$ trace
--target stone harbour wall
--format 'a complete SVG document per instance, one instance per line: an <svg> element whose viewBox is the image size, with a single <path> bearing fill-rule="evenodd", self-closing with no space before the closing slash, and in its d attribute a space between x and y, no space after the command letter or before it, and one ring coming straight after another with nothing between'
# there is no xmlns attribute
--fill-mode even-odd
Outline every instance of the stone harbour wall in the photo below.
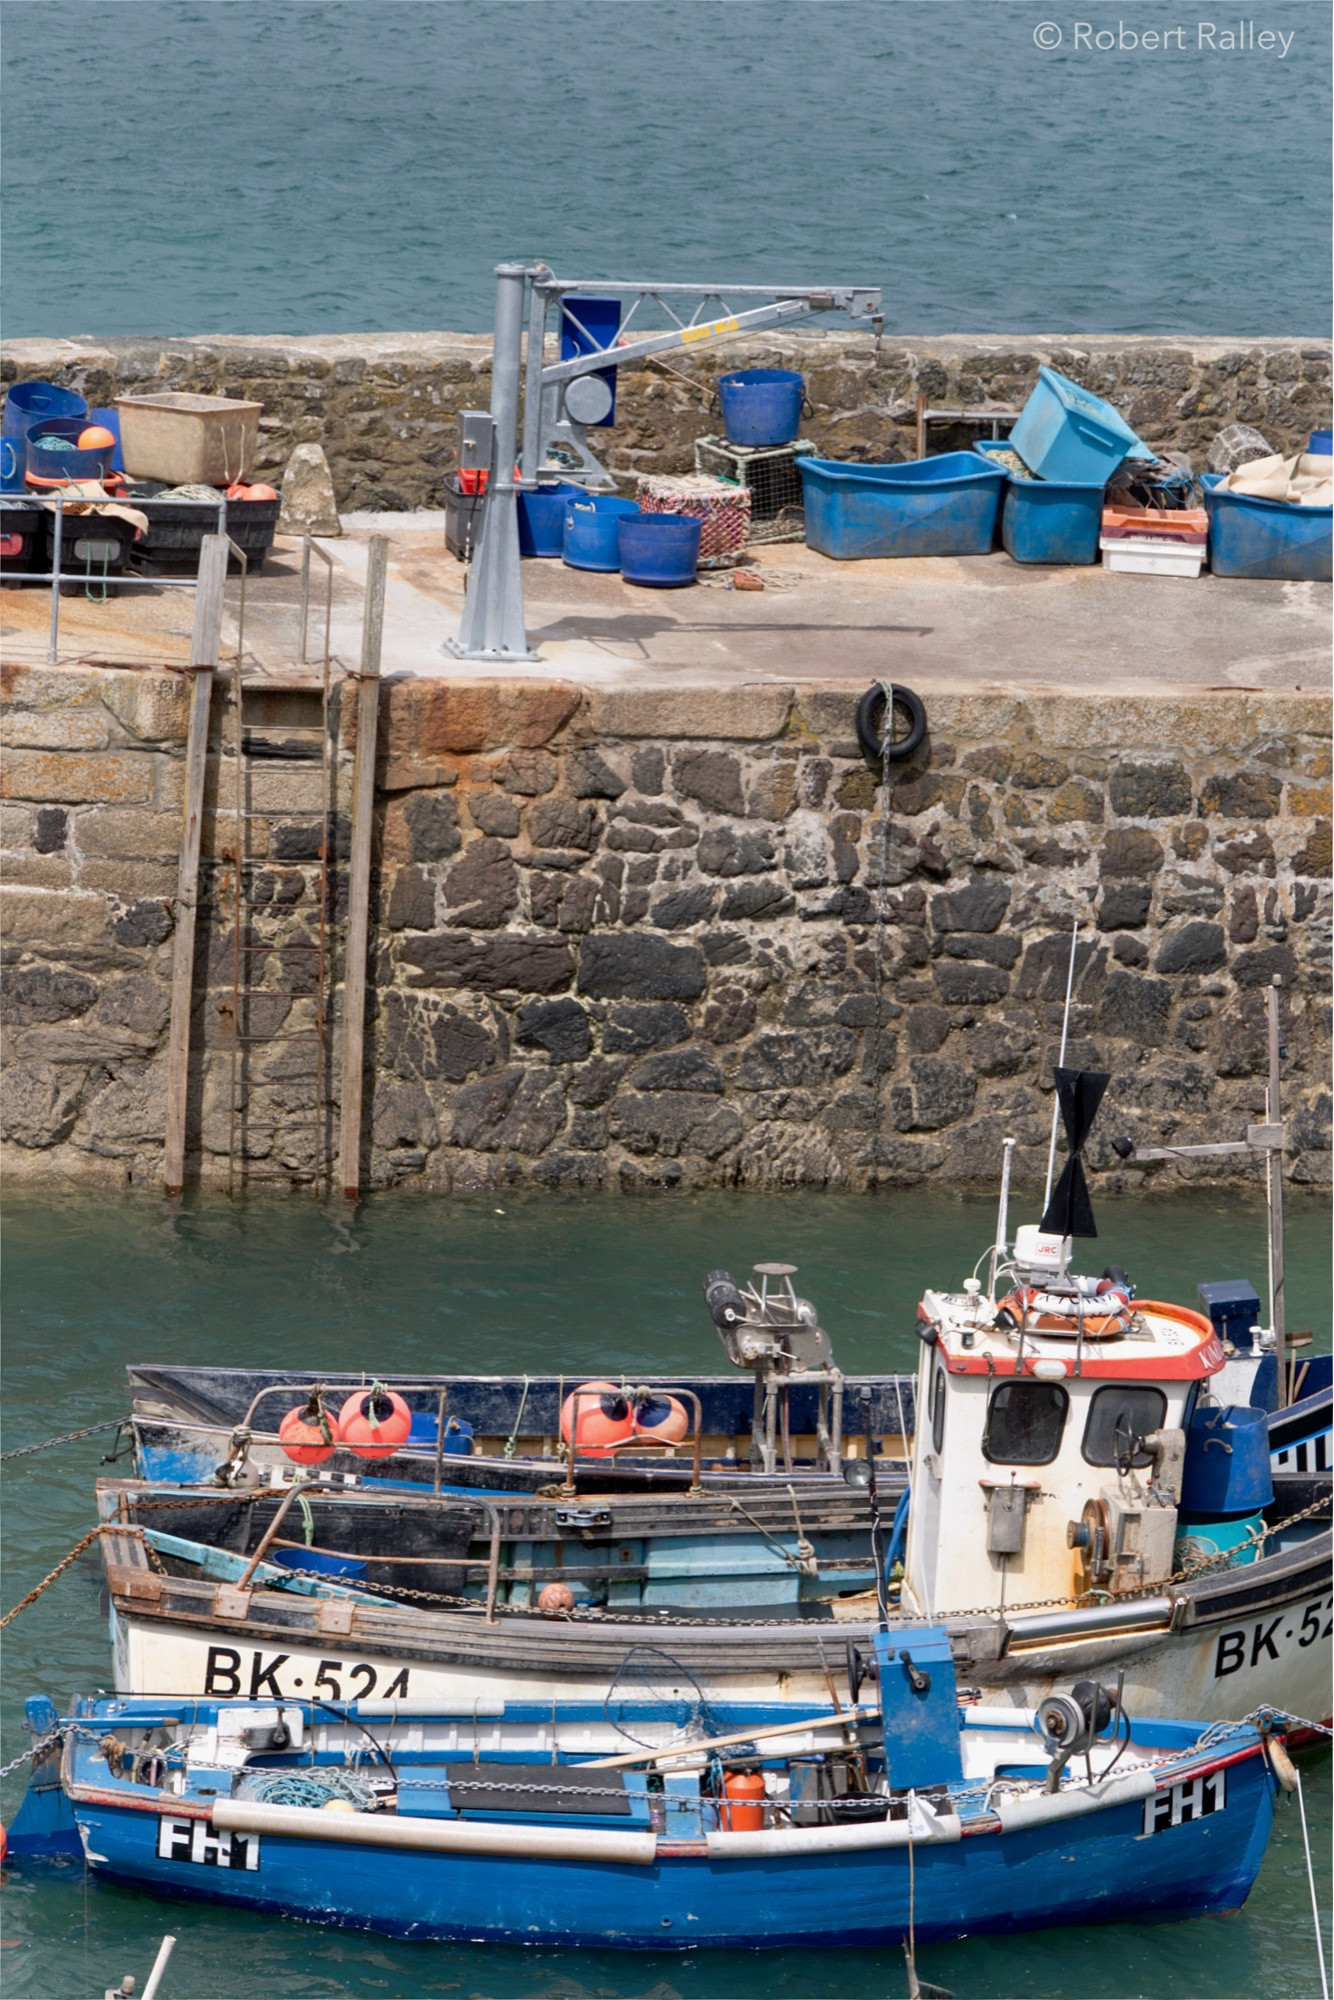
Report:
<svg viewBox="0 0 1334 2000"><path fill-rule="evenodd" d="M595 434L612 470L621 476L692 469L694 438L721 429L712 389L719 373L742 366L798 366L806 375L811 414L803 430L818 452L834 458L881 462L915 456L916 397L921 392L933 406L1021 407L1042 365L1050 365L1110 399L1147 443L1188 452L1199 467L1217 430L1237 420L1255 425L1285 454L1303 448L1310 430L1331 420L1330 343L1326 340L1190 338L1081 335L905 338L857 332L782 332L664 356L668 364L621 371L616 427ZM457 412L489 403L490 336L412 333L259 338L19 340L7 344L0 381L46 378L74 387L99 407L124 394L182 390L262 401L257 475L278 480L296 443L318 443L329 458L340 508L382 510L440 507L454 466ZM941 427L930 434L933 451L967 443L976 431Z"/></svg>
<svg viewBox="0 0 1334 2000"><path fill-rule="evenodd" d="M993 1182L1005 1134L1017 1136L1019 1180L1041 1182L1072 920L1082 921L1069 1061L1114 1074L1088 1157L1096 1186L1256 1176L1250 1157L1147 1168L1123 1164L1109 1145L1234 1139L1263 1112L1265 985L1281 978L1289 1175L1300 1184L1329 1180L1329 704L1311 695L936 694L926 744L895 770L888 805L853 736L853 694L826 686L583 689L557 681L398 681L383 688L366 1130L368 1184L470 1190L509 1187L803 1186ZM15 1177L146 1183L161 1176L164 1065L188 685L172 672L10 667L5 673L3 1103L6 1170ZM344 915L349 702L336 800L322 800L320 770L292 746L311 712L297 694L264 696L248 773L245 930L235 937L233 777L218 712L205 839L190 1122L192 1168L209 1180L311 1185L332 1157L339 1021L320 1037L315 986L320 919L319 813L334 807L326 923L336 986Z"/></svg>

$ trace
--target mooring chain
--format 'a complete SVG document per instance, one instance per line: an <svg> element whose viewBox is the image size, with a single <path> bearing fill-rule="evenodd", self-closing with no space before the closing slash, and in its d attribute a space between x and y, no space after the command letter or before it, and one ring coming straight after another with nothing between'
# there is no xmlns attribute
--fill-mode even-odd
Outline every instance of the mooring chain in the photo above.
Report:
<svg viewBox="0 0 1334 2000"><path fill-rule="evenodd" d="M119 1419L100 1422L66 1434L50 1438L40 1443L14 1449L0 1453L0 1462L6 1462L87 1437L101 1431L122 1428L130 1419Z"/></svg>
<svg viewBox="0 0 1334 2000"><path fill-rule="evenodd" d="M86 1549L114 1523L100 1523L80 1539L61 1561L34 1588L0 1619L0 1629L4 1628L23 1610L32 1603L52 1584L65 1573Z"/></svg>
<svg viewBox="0 0 1334 2000"><path fill-rule="evenodd" d="M46 1735L36 1740L33 1744L0 1768L0 1780L5 1779L23 1764L35 1760L60 1740L68 1724L61 1722Z"/></svg>

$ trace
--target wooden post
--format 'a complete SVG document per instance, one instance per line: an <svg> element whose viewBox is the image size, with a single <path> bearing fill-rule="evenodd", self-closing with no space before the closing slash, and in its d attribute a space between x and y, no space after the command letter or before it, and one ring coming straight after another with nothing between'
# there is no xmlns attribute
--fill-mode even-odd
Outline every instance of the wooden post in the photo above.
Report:
<svg viewBox="0 0 1334 2000"><path fill-rule="evenodd" d="M202 541L191 649L192 692L187 744L182 832L176 900L166 1103L164 1182L167 1194L174 1197L183 1191L186 1116L198 886L209 721L215 668L218 664L228 548L226 536L208 535Z"/></svg>
<svg viewBox="0 0 1334 2000"><path fill-rule="evenodd" d="M345 1199L356 1200L359 1189L370 890L378 712L388 537L372 536L369 545L358 699L350 858L348 936L344 988L342 1068L340 1108L340 1180Z"/></svg>
<svg viewBox="0 0 1334 2000"><path fill-rule="evenodd" d="M916 455L918 460L924 459L926 455L927 424L926 419L927 398L925 394L919 391L916 397Z"/></svg>

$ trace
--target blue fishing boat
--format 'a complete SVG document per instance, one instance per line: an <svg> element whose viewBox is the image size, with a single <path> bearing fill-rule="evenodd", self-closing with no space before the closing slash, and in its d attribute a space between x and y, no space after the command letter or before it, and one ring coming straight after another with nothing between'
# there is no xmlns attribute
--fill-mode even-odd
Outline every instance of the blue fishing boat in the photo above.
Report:
<svg viewBox="0 0 1334 2000"><path fill-rule="evenodd" d="M879 1945L1127 1918L1168 1918L1232 1910L1245 1901L1260 1865L1286 1760L1273 1715L1241 1723L1132 1722L1112 1692L1087 1681L1029 1711L985 1707L957 1691L948 1633L927 1625L877 1633L868 1657L877 1696L777 1724L752 1711L733 1728L700 1734L701 1721L611 1755L587 1755L607 1742L606 1716L573 1707L501 1715L396 1713L363 1718L357 1704L98 1698L78 1700L62 1725L49 1702L30 1703L30 1721L46 1743L11 1839L11 1861L72 1851L98 1877L169 1896L205 1899L326 1924L426 1939L651 1949Z"/></svg>

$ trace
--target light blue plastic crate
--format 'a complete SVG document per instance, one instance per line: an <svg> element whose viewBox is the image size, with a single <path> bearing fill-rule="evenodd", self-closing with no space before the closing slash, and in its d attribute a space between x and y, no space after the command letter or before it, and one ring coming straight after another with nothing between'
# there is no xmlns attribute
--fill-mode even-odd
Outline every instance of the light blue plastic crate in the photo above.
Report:
<svg viewBox="0 0 1334 2000"><path fill-rule="evenodd" d="M1333 549L1334 507L1307 507L1219 490L1224 475L1206 473L1200 476L1209 520L1208 547L1210 570L1220 577L1329 582L1334 574Z"/></svg>
<svg viewBox="0 0 1334 2000"><path fill-rule="evenodd" d="M1015 562L1059 566L1087 566L1097 563L1105 487L1101 481L1091 483L1041 480L1008 472L1001 508L1001 543ZM992 450L1014 450L1011 438L978 441L973 450L989 464Z"/></svg>
<svg viewBox="0 0 1334 2000"><path fill-rule="evenodd" d="M1039 380L1012 429L1012 447L1037 476L1045 480L1104 484L1128 457L1152 458L1154 454L1131 430L1111 404L1053 370L1042 367Z"/></svg>
<svg viewBox="0 0 1334 2000"><path fill-rule="evenodd" d="M1007 473L1001 465L988 466L971 450L898 464L866 465L802 457L795 461L803 479L806 545L836 559L984 554L993 547L998 511Z"/></svg>

